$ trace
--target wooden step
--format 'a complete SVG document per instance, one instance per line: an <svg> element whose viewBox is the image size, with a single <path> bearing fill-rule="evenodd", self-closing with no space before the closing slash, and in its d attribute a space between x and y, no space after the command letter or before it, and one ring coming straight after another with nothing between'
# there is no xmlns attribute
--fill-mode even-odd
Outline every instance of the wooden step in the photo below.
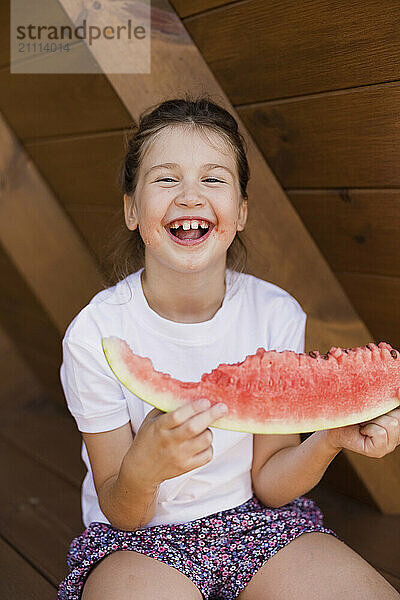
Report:
<svg viewBox="0 0 400 600"><path fill-rule="evenodd" d="M0 468L3 480L8 484L0 486L0 535L22 555L48 580L56 586L67 573L65 559L70 543L84 528L81 519L80 496L79 489L44 466L23 451L12 445L0 434Z"/></svg>
<svg viewBox="0 0 400 600"><path fill-rule="evenodd" d="M372 507L335 491L322 482L304 496L315 501L323 512L325 526L333 529L345 542L349 546L373 566L400 592L400 517L396 515L385 515Z"/></svg>
<svg viewBox="0 0 400 600"><path fill-rule="evenodd" d="M2 576L0 579L0 597L5 600L19 600L23 599L38 600L54 600L56 594L55 587L49 583L46 579L6 542L0 538L0 563L2 566Z"/></svg>

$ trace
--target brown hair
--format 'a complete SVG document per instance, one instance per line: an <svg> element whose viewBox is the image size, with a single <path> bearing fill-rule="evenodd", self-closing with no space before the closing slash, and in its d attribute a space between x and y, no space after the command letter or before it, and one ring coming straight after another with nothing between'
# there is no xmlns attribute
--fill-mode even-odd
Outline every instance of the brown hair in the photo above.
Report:
<svg viewBox="0 0 400 600"><path fill-rule="evenodd" d="M246 190L250 174L246 153L246 143L238 128L238 123L232 115L219 105L213 102L206 93L196 98L187 93L183 97L167 100L144 111L140 116L138 125L133 125L125 135L125 155L120 165L116 182L121 192L132 197L136 188L139 170L144 154L161 130L168 126L181 125L196 127L201 134L206 135L208 129L215 132L224 140L234 153L236 161L242 201L248 198ZM106 286L112 286L144 266L145 246L138 227L132 231L126 228L123 206L115 216L118 221L107 244L103 265L105 273ZM226 267L233 271L244 272L247 266L247 249L241 234L237 231L235 237L227 251Z"/></svg>

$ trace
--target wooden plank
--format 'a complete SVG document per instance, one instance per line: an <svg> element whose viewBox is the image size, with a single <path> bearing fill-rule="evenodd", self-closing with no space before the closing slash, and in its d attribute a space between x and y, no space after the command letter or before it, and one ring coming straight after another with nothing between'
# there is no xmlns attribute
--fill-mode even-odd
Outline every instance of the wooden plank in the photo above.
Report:
<svg viewBox="0 0 400 600"><path fill-rule="evenodd" d="M233 4L233 2L228 0L191 0L190 3L185 0L170 0L171 4L182 19L186 17L195 15L195 14L213 9L218 7L222 7L227 4Z"/></svg>
<svg viewBox="0 0 400 600"><path fill-rule="evenodd" d="M93 135L79 135L56 139L45 142L33 142L25 145L25 149L52 188L56 190L61 204L65 207L69 204L78 204L90 209L92 205L103 205L116 210L122 203L122 195L119 191L116 184L118 168L124 156L124 130L113 132L106 132Z"/></svg>
<svg viewBox="0 0 400 600"><path fill-rule="evenodd" d="M79 132L101 131L126 127L130 126L129 115L106 78L103 74L93 73L89 75L77 73L41 73L37 74L27 73L22 74L10 73L10 41L9 34L10 12L10 2L2 2L0 9L0 23L7 23L7 27L3 27L0 42L0 68L7 64L7 68L0 69L0 109L18 138L23 141L27 139L72 134Z"/></svg>
<svg viewBox="0 0 400 600"><path fill-rule="evenodd" d="M122 229L126 227L125 224L122 203L118 207L114 207L110 200L109 205L90 205L82 203L65 203L65 209L93 251L101 262L105 272L112 266L106 265L105 252L105 247L109 242L113 231L118 227Z"/></svg>
<svg viewBox="0 0 400 600"><path fill-rule="evenodd" d="M31 401L43 394L43 387L39 384L38 379L34 375L26 361L23 360L15 345L6 333L4 328L0 324L0 377L1 381L0 394L1 418L3 418L7 415L6 402L12 405L16 398L23 398L27 401Z"/></svg>
<svg viewBox="0 0 400 600"><path fill-rule="evenodd" d="M54 324L27 284L27 283L16 269L9 256L4 250L0 242L0 272L1 280L7 284L2 286L2 293L0 297L0 324L18 350L21 356L30 366L38 380L51 396L55 400L60 404L64 404L63 396L58 373L62 358L61 337ZM5 225L0 223L0 229Z"/></svg>
<svg viewBox="0 0 400 600"><path fill-rule="evenodd" d="M9 25L10 21L10 13L9 2L0 2L0 23L5 24L2 28L2 34L0 38L0 69L9 68L10 56L10 29Z"/></svg>
<svg viewBox="0 0 400 600"><path fill-rule="evenodd" d="M58 192L59 200L68 216L99 261L104 258L105 246L111 231L118 221L125 228L122 197L116 183L119 164L123 157L124 150L123 139L123 131L107 132L103 134L74 136L41 143L32 143L25 146L27 151L52 188Z"/></svg>
<svg viewBox="0 0 400 600"><path fill-rule="evenodd" d="M9 444L0 434L0 463L4 481L7 481L7 485L0 486L0 534L52 583L57 586L67 571L65 559L71 540L84 529L81 519L79 490L68 482L53 473L20 450Z"/></svg>
<svg viewBox="0 0 400 600"><path fill-rule="evenodd" d="M280 3L273 0L252 0L244 2L227 2L225 7L184 19L185 27L218 81L234 105L239 105L347 88L399 79L400 41L400 30L397 25L400 18L400 6L398 2L390 0L383 3L379 0L352 0L345 4L328 0L312 0ZM178 2L178 13L183 3ZM183 2L186 7L194 3ZM179 16L186 16L186 11Z"/></svg>
<svg viewBox="0 0 400 600"><path fill-rule="evenodd" d="M0 422L0 433L4 439L34 459L48 470L68 481L78 489L82 483L86 470L80 456L81 446L81 435L77 428L74 420L65 406L61 406L53 401L55 400L43 394L39 398L29 399L22 397L9 397L3 401Z"/></svg>
<svg viewBox="0 0 400 600"><path fill-rule="evenodd" d="M2 566L2 576L0 579L0 597L9 600L19 600L22 598L28 598L31 600L54 600L55 594L55 588L36 570L8 544L4 540L0 539L0 563Z"/></svg>
<svg viewBox="0 0 400 600"><path fill-rule="evenodd" d="M328 467L323 477L323 484L333 491L368 505L375 510L380 510L361 478L353 468L347 458L343 450L335 458ZM307 437L313 434L301 434L302 441Z"/></svg>
<svg viewBox="0 0 400 600"><path fill-rule="evenodd" d="M103 74L94 73L89 76L82 74L14 74L5 69L0 72L0 87L2 91L0 98L0 111L4 114L13 130L21 141L28 142L35 138L44 139L86 132L107 131L130 126L129 116Z"/></svg>
<svg viewBox="0 0 400 600"><path fill-rule="evenodd" d="M400 293L400 278L377 276L373 274L362 274L342 272L336 272L337 277L347 294L352 300L353 304L363 320L370 325L373 334L377 341L388 341L393 346L400 349L400 308L398 300Z"/></svg>
<svg viewBox="0 0 400 600"><path fill-rule="evenodd" d="M308 315L306 348L328 349L333 345L346 347L371 342L371 334L359 317L286 195L242 121L211 72L203 57L169 3L159 0L152 11L151 43L152 65L151 75L108 73L108 78L136 123L142 111L169 97L178 97L187 91L196 94L206 93L236 116L247 146L247 153L252 175L248 186L249 200L249 217L246 227L246 241L248 246L249 272L258 277L266 279L285 289L298 300ZM103 58L97 53L96 58L100 65L118 64L121 58L120 51L110 56L114 49L110 46L107 56ZM374 488L378 505L383 506L386 501L387 488L380 490ZM70 16L74 11L74 0L61 0L62 6ZM363 472L363 455L351 460L358 460L358 471L362 479L369 476L368 471ZM392 472L388 471L388 487L391 483Z"/></svg>
<svg viewBox="0 0 400 600"><path fill-rule="evenodd" d="M284 188L387 188L400 186L400 173L398 167L400 159L400 130L398 126L398 115L400 108L400 84L396 82L343 91L311 95L305 98L261 103L256 105L240 106L237 110Z"/></svg>
<svg viewBox="0 0 400 600"><path fill-rule="evenodd" d="M0 136L3 141L0 153L0 240L16 267L23 277L59 332L63 332L73 317L103 285L101 276L93 257L58 203L50 189L44 181L2 117L0 117Z"/></svg>
<svg viewBox="0 0 400 600"><path fill-rule="evenodd" d="M400 447L398 446L393 452L380 459L369 458L349 452L346 455L350 463L359 476L362 477L368 490L377 503L381 511L386 515L400 515Z"/></svg>
<svg viewBox="0 0 400 600"><path fill-rule="evenodd" d="M356 189L310 190L288 190L289 198L308 230L328 261L333 270L400 277L400 258L398 236L400 229L400 191L396 189L366 190Z"/></svg>
<svg viewBox="0 0 400 600"><path fill-rule="evenodd" d="M74 420L68 411L63 397L60 403L54 401L54 397L46 395L42 386L20 354L3 329L0 326L0 377L2 384L0 390L0 431L6 439L52 471L71 482L75 487L80 487L86 470L80 457L81 437Z"/></svg>

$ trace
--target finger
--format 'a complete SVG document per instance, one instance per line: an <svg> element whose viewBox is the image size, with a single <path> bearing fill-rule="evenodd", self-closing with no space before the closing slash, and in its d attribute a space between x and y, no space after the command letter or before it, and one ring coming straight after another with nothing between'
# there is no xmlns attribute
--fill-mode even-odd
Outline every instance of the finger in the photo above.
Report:
<svg viewBox="0 0 400 600"><path fill-rule="evenodd" d="M385 427L387 432L388 442L388 453L394 450L400 442L400 418L397 418L396 414L393 410L384 415L380 416L375 422Z"/></svg>
<svg viewBox="0 0 400 600"><path fill-rule="evenodd" d="M205 450L212 444L213 438L213 434L211 430L207 427L206 429L196 436L190 439L185 440L182 444L182 448L183 450L190 445L191 452L195 455Z"/></svg>
<svg viewBox="0 0 400 600"><path fill-rule="evenodd" d="M213 446L209 445L206 449L194 455L189 462L190 469L193 469L208 463L212 460L214 452L213 450Z"/></svg>
<svg viewBox="0 0 400 600"><path fill-rule="evenodd" d="M365 436L365 446L370 456L381 457L391 452L396 448L398 441L398 425L396 420L396 424L394 428L392 423L388 424L385 426L374 423L369 423L360 429L360 433Z"/></svg>
<svg viewBox="0 0 400 600"><path fill-rule="evenodd" d="M164 414L164 412L157 408L153 408L146 416L144 420L149 421L150 421L158 417L159 415Z"/></svg>
<svg viewBox="0 0 400 600"><path fill-rule="evenodd" d="M218 403L199 413L194 415L181 425L176 432L183 439L190 439L197 436L206 429L219 418L225 414L226 414L226 408L222 403Z"/></svg>
<svg viewBox="0 0 400 600"><path fill-rule="evenodd" d="M206 399L202 398L194 401L193 402L189 402L168 413L167 414L164 420L164 424L165 428L169 429L173 429L180 426L193 416L209 409L211 403ZM204 405L204 401L208 402L208 404Z"/></svg>
<svg viewBox="0 0 400 600"><path fill-rule="evenodd" d="M361 429L365 431L367 426L372 425L383 428L385 430L387 437L388 445L395 442L397 443L398 434L399 426L399 421L396 417L391 415L387 413L376 418L366 423ZM370 432L376 431L378 434L378 430L374 428L368 428Z"/></svg>
<svg viewBox="0 0 400 600"><path fill-rule="evenodd" d="M156 407L155 407L147 413L146 417L151 416L156 416L160 414L164 414L164 411L162 411Z"/></svg>

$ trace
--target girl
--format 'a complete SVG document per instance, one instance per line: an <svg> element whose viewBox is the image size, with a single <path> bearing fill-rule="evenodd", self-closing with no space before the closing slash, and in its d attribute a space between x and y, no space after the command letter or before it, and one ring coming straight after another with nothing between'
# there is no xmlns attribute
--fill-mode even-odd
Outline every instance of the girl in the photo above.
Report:
<svg viewBox="0 0 400 600"><path fill-rule="evenodd" d="M234 117L207 97L192 99L188 97L166 101L142 115L136 131L131 136L121 171L125 221L130 237L124 248L126 269L119 281L93 297L68 326L63 341L63 362L60 373L67 404L83 436L82 457L88 469L82 488L84 532L72 541L67 558L69 573L59 587L59 600L197 599L220 600L279 600L311 598L394 599L400 596L377 571L343 542L334 531L324 527L321 509L311 500L301 495L313 488L342 447L351 447L364 437L357 426L315 432L301 444L299 435L255 435L212 428L227 409L222 402L211 406L207 399L164 413L143 402L118 383L102 352L101 337L116 335L126 340L136 354L152 358L154 368L182 380L196 380L219 364L239 362L262 346L268 349L304 351L306 313L287 291L244 272L246 252L239 235L246 223L249 169L241 135ZM399 420L386 415L374 420L389 432L387 446L380 446L379 453L392 452L399 439Z"/></svg>

